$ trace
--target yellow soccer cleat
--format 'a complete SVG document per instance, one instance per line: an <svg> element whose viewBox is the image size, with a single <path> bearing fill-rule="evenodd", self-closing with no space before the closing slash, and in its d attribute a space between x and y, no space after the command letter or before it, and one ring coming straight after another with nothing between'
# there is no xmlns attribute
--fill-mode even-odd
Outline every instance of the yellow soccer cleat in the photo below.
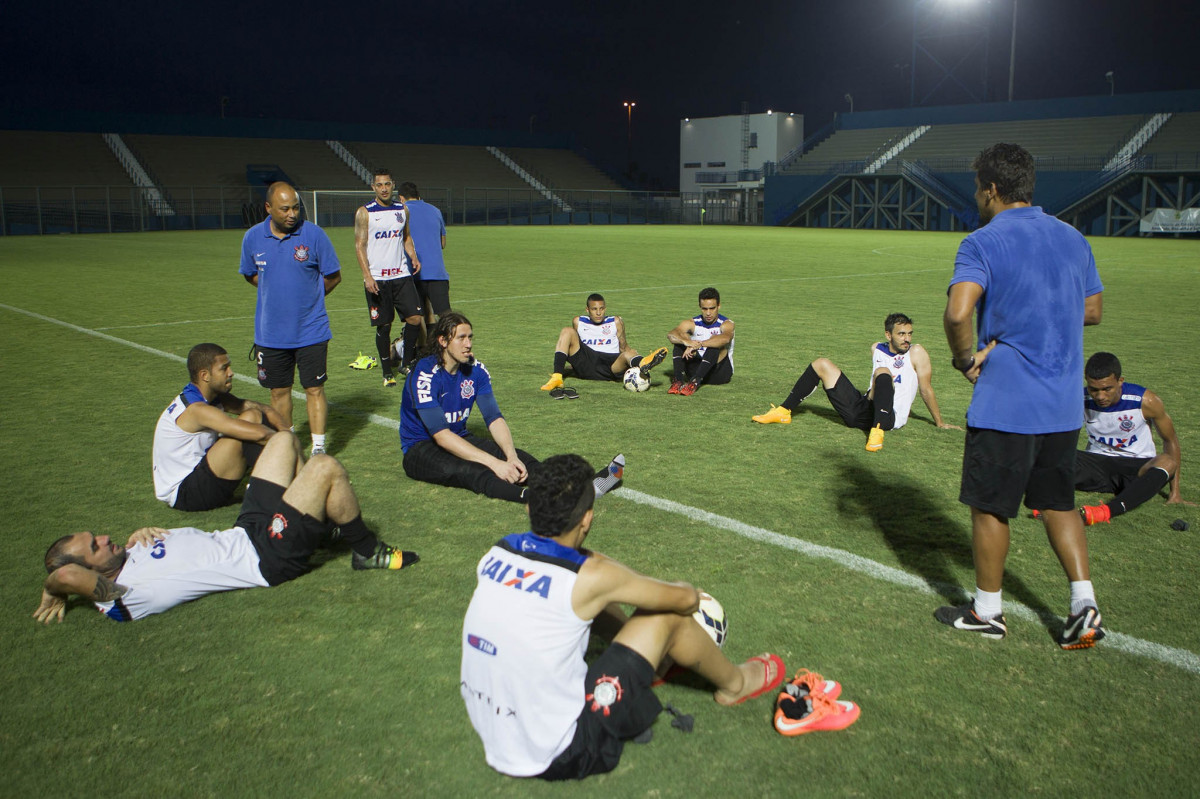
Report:
<svg viewBox="0 0 1200 799"><path fill-rule="evenodd" d="M881 450L883 446L884 432L880 426L878 424L870 430L868 440L865 447L866 451L871 452L875 452Z"/></svg>
<svg viewBox="0 0 1200 799"><path fill-rule="evenodd" d="M784 407L772 405L770 410L763 414L751 417L753 421L762 424L769 424L774 423L791 424L792 411Z"/></svg>
<svg viewBox="0 0 1200 799"><path fill-rule="evenodd" d="M368 370L377 366L377 362L375 358L370 356L365 355L360 351L357 358L349 364L350 368L357 370Z"/></svg>
<svg viewBox="0 0 1200 799"><path fill-rule="evenodd" d="M540 387L542 391L550 391L554 389L562 387L564 383L562 375L559 373L553 373L547 383Z"/></svg>

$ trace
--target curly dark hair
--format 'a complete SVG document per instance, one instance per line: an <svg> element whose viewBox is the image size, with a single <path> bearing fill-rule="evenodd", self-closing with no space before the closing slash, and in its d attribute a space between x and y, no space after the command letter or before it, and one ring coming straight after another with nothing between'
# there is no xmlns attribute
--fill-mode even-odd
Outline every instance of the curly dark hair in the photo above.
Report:
<svg viewBox="0 0 1200 799"><path fill-rule="evenodd" d="M1110 376L1120 380L1122 373L1122 369L1119 359L1114 354L1106 352L1097 352L1090 357L1085 366L1085 377L1094 380L1102 380Z"/></svg>
<svg viewBox="0 0 1200 799"><path fill-rule="evenodd" d="M983 150L972 163L980 185L984 187L994 183L999 198L1006 203L1032 203L1036 177L1036 170L1033 156L1021 146L1009 143L997 143Z"/></svg>
<svg viewBox="0 0 1200 799"><path fill-rule="evenodd" d="M456 329L460 325L465 324L473 328L472 322L463 314L449 309L445 314L441 315L428 334L425 352L426 355L436 355L440 364L444 347L439 341L439 337L444 338L448 341L452 338Z"/></svg>
<svg viewBox="0 0 1200 799"><path fill-rule="evenodd" d="M548 537L558 536L576 526L594 502L595 496L593 481L595 472L585 459L575 454L564 454L550 457L530 469L526 495L532 531L536 534Z"/></svg>

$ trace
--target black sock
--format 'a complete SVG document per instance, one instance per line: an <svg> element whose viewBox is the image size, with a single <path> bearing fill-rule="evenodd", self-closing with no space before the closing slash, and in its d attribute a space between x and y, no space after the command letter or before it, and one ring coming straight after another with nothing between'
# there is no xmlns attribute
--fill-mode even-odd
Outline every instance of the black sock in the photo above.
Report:
<svg viewBox="0 0 1200 799"><path fill-rule="evenodd" d="M379 359L379 364L382 369L385 376L391 376L393 371L392 356L390 341L391 324L376 326L375 343Z"/></svg>
<svg viewBox="0 0 1200 799"><path fill-rule="evenodd" d="M676 344L673 347L673 376L674 380L682 383L687 381L686 364L683 355L686 348L682 345Z"/></svg>
<svg viewBox="0 0 1200 799"><path fill-rule="evenodd" d="M642 360L644 356L639 355L630 360L629 364L630 368L638 367Z"/></svg>
<svg viewBox="0 0 1200 799"><path fill-rule="evenodd" d="M374 555L378 544L378 538L365 524L360 513L353 520L336 526L341 527L342 537L359 556L368 557Z"/></svg>
<svg viewBox="0 0 1200 799"><path fill-rule="evenodd" d="M405 323L403 334L403 338L405 358L405 365L410 365L416 362L417 358L418 350L417 344L419 339L421 327L418 323L416 325Z"/></svg>
<svg viewBox="0 0 1200 799"><path fill-rule="evenodd" d="M894 388L893 377L888 373L877 375L874 381L873 403L874 409L874 424L885 430L891 430L894 424L894 414L893 410L894 398Z"/></svg>
<svg viewBox="0 0 1200 799"><path fill-rule="evenodd" d="M781 405L790 411L794 411L815 389L820 383L820 378L810 364L796 382L787 399Z"/></svg>
<svg viewBox="0 0 1200 799"><path fill-rule="evenodd" d="M717 363L720 352L717 348L709 347L705 351L692 375L692 381L698 385L702 383L708 374Z"/></svg>
<svg viewBox="0 0 1200 799"><path fill-rule="evenodd" d="M554 364L553 373L563 375L567 361L567 354L556 350L554 358Z"/></svg>
<svg viewBox="0 0 1200 799"><path fill-rule="evenodd" d="M1168 483L1170 477L1165 470L1160 467L1153 467L1133 482L1123 491L1107 503L1112 516L1117 516L1134 509L1149 500Z"/></svg>

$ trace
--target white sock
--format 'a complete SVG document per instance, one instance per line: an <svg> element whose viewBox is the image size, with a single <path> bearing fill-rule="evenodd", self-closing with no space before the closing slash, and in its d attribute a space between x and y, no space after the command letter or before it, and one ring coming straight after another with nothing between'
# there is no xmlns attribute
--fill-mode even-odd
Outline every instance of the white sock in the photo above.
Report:
<svg viewBox="0 0 1200 799"><path fill-rule="evenodd" d="M974 610L977 616L982 620L988 620L1002 614L1002 591L990 592L981 590L977 586L974 602Z"/></svg>
<svg viewBox="0 0 1200 799"><path fill-rule="evenodd" d="M1072 616L1079 613L1088 606L1096 607L1096 603L1093 585L1090 580L1070 581L1070 612Z"/></svg>
<svg viewBox="0 0 1200 799"><path fill-rule="evenodd" d="M326 434L317 434L313 433L312 436L312 444L314 448L317 447L324 448L326 443Z"/></svg>
<svg viewBox="0 0 1200 799"><path fill-rule="evenodd" d="M618 482L622 479L625 460L623 454L618 454L613 459L608 466L604 474L595 478L593 482L596 498L600 497L616 486Z"/></svg>

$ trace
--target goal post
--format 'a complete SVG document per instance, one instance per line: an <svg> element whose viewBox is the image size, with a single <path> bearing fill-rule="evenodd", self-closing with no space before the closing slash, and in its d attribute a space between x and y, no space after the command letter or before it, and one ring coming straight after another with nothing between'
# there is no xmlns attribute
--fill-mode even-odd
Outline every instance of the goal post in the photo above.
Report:
<svg viewBox="0 0 1200 799"><path fill-rule="evenodd" d="M371 190L305 190L298 192L306 214L306 218L323 228L352 226L357 209L367 204L375 196Z"/></svg>

